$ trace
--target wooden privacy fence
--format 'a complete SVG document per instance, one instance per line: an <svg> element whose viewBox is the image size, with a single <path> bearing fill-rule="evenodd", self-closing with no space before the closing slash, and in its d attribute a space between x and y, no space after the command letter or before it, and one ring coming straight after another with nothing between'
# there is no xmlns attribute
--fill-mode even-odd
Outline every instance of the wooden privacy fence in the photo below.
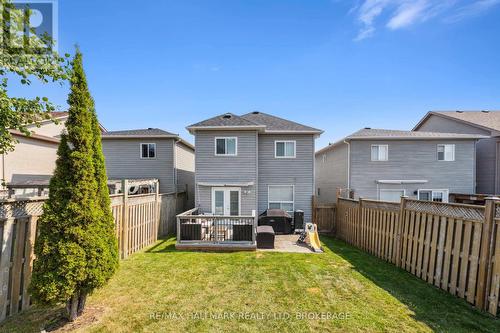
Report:
<svg viewBox="0 0 500 333"><path fill-rule="evenodd" d="M318 232L328 234L335 234L336 207L336 203L317 203L315 197L313 197L312 202L312 221L316 224L318 228Z"/></svg>
<svg viewBox="0 0 500 333"><path fill-rule="evenodd" d="M0 242L1 246L0 259L0 321L29 307L30 301L28 290L34 258L34 245L36 238L36 229L37 221L43 210L43 205L46 199L20 200L10 199L0 202ZM120 258L125 258L129 255L155 242L160 237L174 232L176 215L185 209L184 205L186 197L184 193L172 194L149 194L133 196L128 196L121 194L111 196L111 206L115 222L116 232L119 244Z"/></svg>
<svg viewBox="0 0 500 333"><path fill-rule="evenodd" d="M469 303L494 315L498 314L500 283L500 202L489 198L484 206L430 202L402 198L401 203L397 203L368 200L356 200L339 198L337 204L337 217L336 222L337 236L346 242L402 268L433 285L459 297L466 299Z"/></svg>

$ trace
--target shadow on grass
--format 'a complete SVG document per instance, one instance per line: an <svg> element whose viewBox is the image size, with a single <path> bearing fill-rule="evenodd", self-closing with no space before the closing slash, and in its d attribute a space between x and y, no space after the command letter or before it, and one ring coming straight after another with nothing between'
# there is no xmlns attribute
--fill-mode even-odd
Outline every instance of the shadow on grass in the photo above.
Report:
<svg viewBox="0 0 500 333"><path fill-rule="evenodd" d="M389 293L400 302L404 304L414 313L413 317L417 320L426 324L435 331L458 332L500 332L500 320L488 314L474 308L464 300L450 294L429 284L404 270L364 252L339 240L323 235L322 240L326 248L350 263L355 270Z"/></svg>
<svg viewBox="0 0 500 333"><path fill-rule="evenodd" d="M149 248L144 252L148 253L160 253L175 252L179 252L175 247L175 237L173 236L168 236L165 238L163 238L153 246Z"/></svg>

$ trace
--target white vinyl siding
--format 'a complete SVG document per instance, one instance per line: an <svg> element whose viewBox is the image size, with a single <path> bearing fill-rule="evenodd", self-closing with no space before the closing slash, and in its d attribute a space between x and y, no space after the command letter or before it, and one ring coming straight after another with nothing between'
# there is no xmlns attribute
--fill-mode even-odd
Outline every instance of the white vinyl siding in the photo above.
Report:
<svg viewBox="0 0 500 333"><path fill-rule="evenodd" d="M440 161L454 161L455 159L455 145L453 144L438 144L437 147L437 159Z"/></svg>
<svg viewBox="0 0 500 333"><path fill-rule="evenodd" d="M296 141L287 141L281 140L279 141L275 141L275 158L295 158L296 156Z"/></svg>
<svg viewBox="0 0 500 333"><path fill-rule="evenodd" d="M284 210L288 212L293 212L294 208L294 185L269 185L268 188L268 209L280 209Z"/></svg>
<svg viewBox="0 0 500 333"><path fill-rule="evenodd" d="M155 159L156 157L156 144L154 143L141 143L141 149L140 153L141 159Z"/></svg>
<svg viewBox="0 0 500 333"><path fill-rule="evenodd" d="M237 156L237 138L235 137L216 137L215 140L215 155L218 156Z"/></svg>
<svg viewBox="0 0 500 333"><path fill-rule="evenodd" d="M371 161L388 161L388 145L372 145L371 148Z"/></svg>

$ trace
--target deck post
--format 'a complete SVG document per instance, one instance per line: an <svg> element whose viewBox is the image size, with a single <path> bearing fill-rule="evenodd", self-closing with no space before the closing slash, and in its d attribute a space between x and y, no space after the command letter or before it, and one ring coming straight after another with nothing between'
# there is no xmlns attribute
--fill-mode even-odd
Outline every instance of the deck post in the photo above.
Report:
<svg viewBox="0 0 500 333"><path fill-rule="evenodd" d="M253 209L252 214L254 217L254 225L252 229L253 230L252 235L252 244L256 244L256 236L258 223L258 219L255 209L254 211Z"/></svg>

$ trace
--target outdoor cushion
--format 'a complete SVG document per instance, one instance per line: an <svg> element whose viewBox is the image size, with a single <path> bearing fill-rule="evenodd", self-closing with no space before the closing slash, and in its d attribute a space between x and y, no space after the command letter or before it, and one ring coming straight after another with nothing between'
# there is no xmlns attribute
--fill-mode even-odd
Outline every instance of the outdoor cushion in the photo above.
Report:
<svg viewBox="0 0 500 333"><path fill-rule="evenodd" d="M234 225L233 228L233 241L252 241L252 233L253 225L249 224L245 224L247 225Z"/></svg>
<svg viewBox="0 0 500 333"><path fill-rule="evenodd" d="M201 240L202 238L202 231L201 224L199 223L184 223L179 227L181 227L180 234L181 240Z"/></svg>

